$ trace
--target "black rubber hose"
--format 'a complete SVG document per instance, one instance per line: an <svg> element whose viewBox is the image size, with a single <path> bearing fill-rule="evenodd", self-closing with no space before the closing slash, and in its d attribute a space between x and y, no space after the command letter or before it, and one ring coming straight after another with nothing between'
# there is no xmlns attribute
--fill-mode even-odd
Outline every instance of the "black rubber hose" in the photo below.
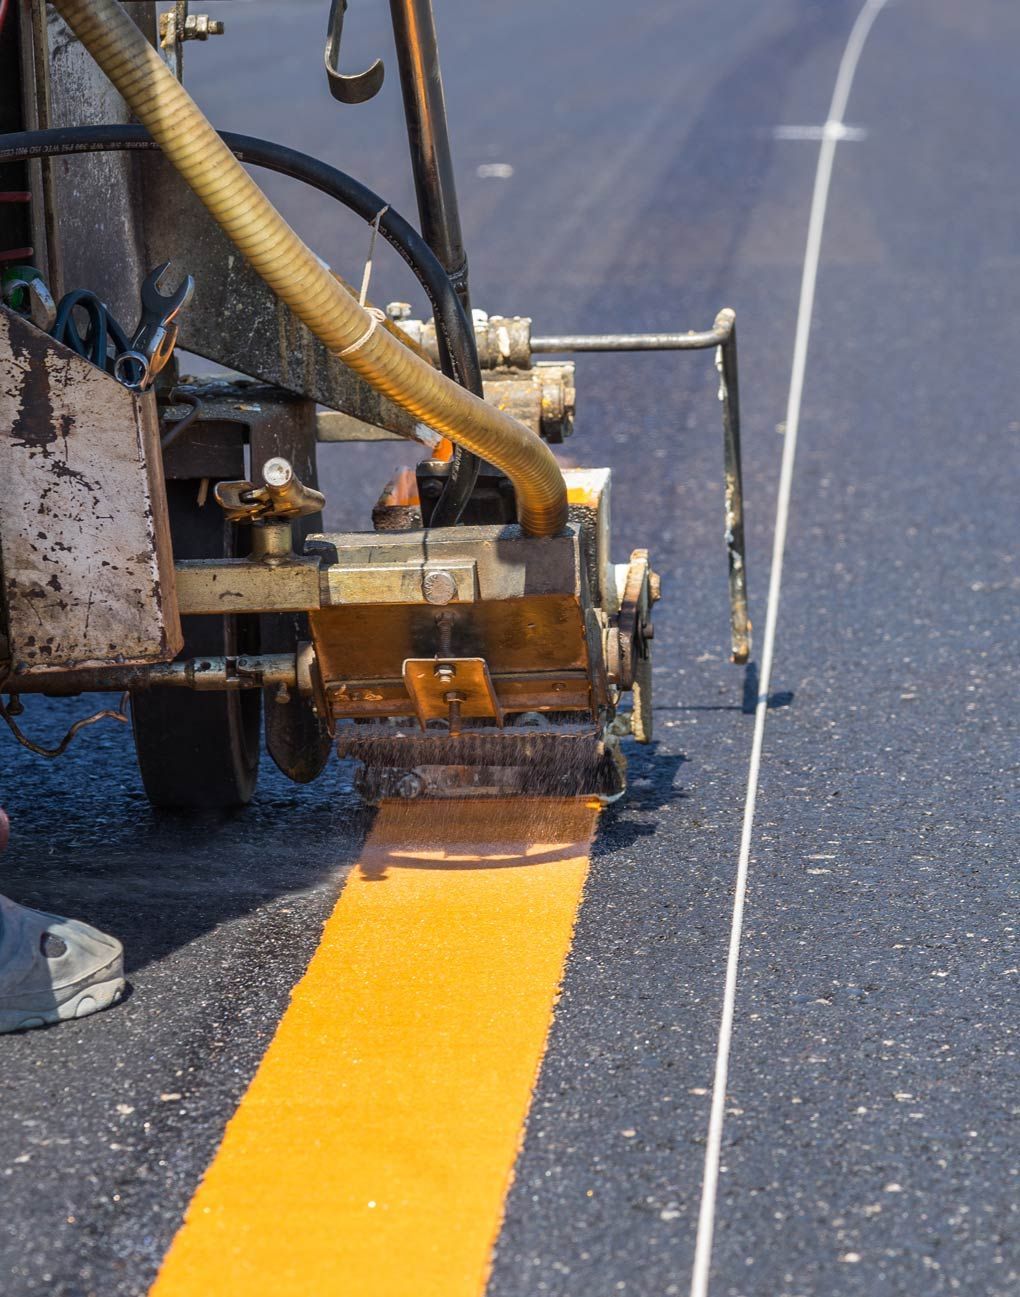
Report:
<svg viewBox="0 0 1020 1297"><path fill-rule="evenodd" d="M419 232L371 190L341 170L286 146L232 132L219 132L222 139L240 161L291 177L332 197L371 224L385 207L378 230L410 267L428 297L433 310L442 372L478 396L484 396L473 328L445 270ZM0 135L0 164L37 157L112 151L158 151L159 147L141 125L89 125ZM450 474L429 520L434 527L457 524L475 487L481 461L474 455L456 446Z"/></svg>
<svg viewBox="0 0 1020 1297"><path fill-rule="evenodd" d="M50 331L52 337L95 365L113 373L113 364L108 355L108 343L112 341L118 355L130 350L130 343L123 329L110 313L105 303L94 293L86 289L77 289L66 294L58 305L54 323ZM77 309L87 315L88 325L84 334L79 328L74 314Z"/></svg>

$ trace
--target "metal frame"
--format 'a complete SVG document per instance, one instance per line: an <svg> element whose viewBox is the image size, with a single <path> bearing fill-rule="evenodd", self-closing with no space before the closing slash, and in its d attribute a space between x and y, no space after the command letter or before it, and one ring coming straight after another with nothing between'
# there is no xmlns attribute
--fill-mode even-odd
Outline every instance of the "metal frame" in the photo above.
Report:
<svg viewBox="0 0 1020 1297"><path fill-rule="evenodd" d="M559 354L571 352L621 352L717 350L716 364L720 378L719 396L722 406L724 450L726 544L728 561L731 628L731 655L733 663L742 664L748 661L751 648L751 624L748 613L746 574L736 322L735 311L725 307L717 315L712 329L700 332L644 334L608 334L531 336L531 354Z"/></svg>

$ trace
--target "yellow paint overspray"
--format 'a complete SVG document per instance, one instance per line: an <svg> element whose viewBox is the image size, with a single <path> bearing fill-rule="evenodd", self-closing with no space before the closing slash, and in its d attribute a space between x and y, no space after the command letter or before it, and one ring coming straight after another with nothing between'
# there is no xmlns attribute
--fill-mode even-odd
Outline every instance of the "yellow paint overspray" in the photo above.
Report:
<svg viewBox="0 0 1020 1297"><path fill-rule="evenodd" d="M483 1292L584 886L598 805L573 799L518 799L384 804L262 1063L224 1136L150 1293L156 1297L478 1297Z"/></svg>

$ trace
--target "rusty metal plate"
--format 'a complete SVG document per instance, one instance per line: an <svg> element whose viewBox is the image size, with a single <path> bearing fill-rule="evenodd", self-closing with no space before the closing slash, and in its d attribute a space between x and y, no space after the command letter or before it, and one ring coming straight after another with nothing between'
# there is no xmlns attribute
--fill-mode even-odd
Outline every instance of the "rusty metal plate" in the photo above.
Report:
<svg viewBox="0 0 1020 1297"><path fill-rule="evenodd" d="M469 604L457 609L450 630L450 647L443 652L466 657L484 657L493 676L537 671L588 671L589 659L583 612L575 596L539 596L531 598ZM405 658L435 656L441 648L437 616L444 614L429 605L390 605L326 607L309 615L311 630L323 679L330 681L400 680Z"/></svg>
<svg viewBox="0 0 1020 1297"><path fill-rule="evenodd" d="M113 663L128 665L171 660L182 647L155 406L151 393L138 396L7 309L0 306L0 480L5 484L0 504L0 539L12 661L19 672Z"/></svg>

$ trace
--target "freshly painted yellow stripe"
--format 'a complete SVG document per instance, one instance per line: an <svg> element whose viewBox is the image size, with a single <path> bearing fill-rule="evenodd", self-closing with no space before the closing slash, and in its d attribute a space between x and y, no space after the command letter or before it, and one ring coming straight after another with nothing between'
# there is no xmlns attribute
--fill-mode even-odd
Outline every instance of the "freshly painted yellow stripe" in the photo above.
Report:
<svg viewBox="0 0 1020 1297"><path fill-rule="evenodd" d="M381 808L362 853L323 932L322 940L167 1254L150 1297L479 1297L483 1290L584 884L598 808L592 802L517 798L501 802L387 803Z"/></svg>

